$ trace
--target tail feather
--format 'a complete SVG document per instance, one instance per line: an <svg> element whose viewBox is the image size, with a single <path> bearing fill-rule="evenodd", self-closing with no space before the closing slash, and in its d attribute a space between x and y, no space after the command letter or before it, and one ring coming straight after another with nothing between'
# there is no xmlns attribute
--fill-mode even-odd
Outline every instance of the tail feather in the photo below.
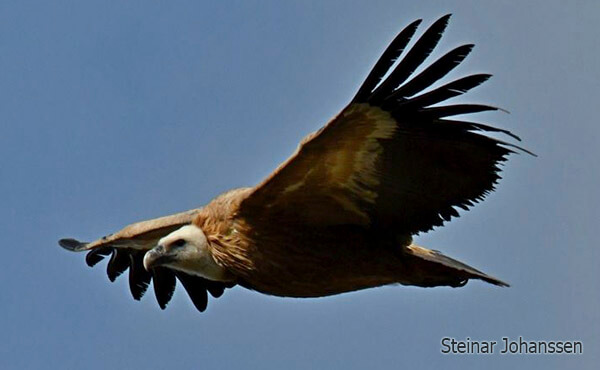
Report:
<svg viewBox="0 0 600 370"><path fill-rule="evenodd" d="M441 252L421 247L414 244L406 247L407 254L418 259L417 265L422 273L421 275L423 279L415 284L421 286L429 286L448 285L456 287L465 285L469 279L478 279L502 287L509 287L509 284L482 272L461 262L444 255Z"/></svg>

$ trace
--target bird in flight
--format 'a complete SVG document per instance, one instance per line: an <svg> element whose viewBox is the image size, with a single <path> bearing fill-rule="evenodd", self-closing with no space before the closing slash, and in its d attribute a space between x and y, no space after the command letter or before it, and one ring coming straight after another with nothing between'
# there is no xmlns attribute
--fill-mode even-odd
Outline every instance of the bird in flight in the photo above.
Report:
<svg viewBox="0 0 600 370"><path fill-rule="evenodd" d="M383 53L350 103L321 129L303 139L295 153L255 187L234 189L219 196L203 207L130 225L115 233L89 243L68 239L59 240L60 246L72 251L87 251L86 263L92 267L108 255L107 273L111 282L128 269L130 291L136 301L143 296L151 281L159 306L164 309L173 295L176 283L180 282L199 311L207 309L208 294L216 298L235 285L272 295L286 297L320 297L390 284L398 284L425 287L444 286L461 287L474 278L499 286L508 286L504 282L443 254L411 243L412 237L459 216L458 209L467 210L493 190L499 178L499 165L509 154L527 150L484 134L499 133L521 140L509 131L479 123L457 119L453 116L499 109L491 106L476 104L441 104L474 88L488 79L490 74L473 74L430 88L461 63L472 50L472 44L458 46L416 73L439 41L451 15L447 15L437 20L407 49L421 21L417 20L402 30Z"/></svg>

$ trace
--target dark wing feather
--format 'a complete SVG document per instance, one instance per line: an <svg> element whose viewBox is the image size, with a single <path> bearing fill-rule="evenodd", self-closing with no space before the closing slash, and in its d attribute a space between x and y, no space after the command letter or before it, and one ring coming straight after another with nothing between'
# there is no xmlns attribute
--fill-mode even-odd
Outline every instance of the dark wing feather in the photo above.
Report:
<svg viewBox="0 0 600 370"><path fill-rule="evenodd" d="M143 259L144 253L137 251L133 251L129 254L130 260L129 279L129 283L130 291L132 295L135 300L140 300L147 290L148 287L153 276L144 268L143 263Z"/></svg>
<svg viewBox="0 0 600 370"><path fill-rule="evenodd" d="M221 283L216 282L212 281L206 281L206 286L207 290L214 298L218 298L223 295L224 292L226 287L228 287L228 286Z"/></svg>
<svg viewBox="0 0 600 370"><path fill-rule="evenodd" d="M87 251L86 260L88 266L93 267L106 257L110 256L106 269L109 280L113 281L124 272L129 269L129 285L132 296L136 300L140 300L145 293L152 280L157 301L162 309L166 308L173 295L176 285L176 276L181 282L181 275L190 276L185 274L176 274L173 270L166 268L156 268L151 273L145 270L143 263L143 258L146 252L155 246L160 238L191 222L200 209L195 209L188 211L156 219L136 223L128 226L118 232L89 243L81 242L74 239L60 239L59 244L64 248L71 251ZM202 304L202 295L206 296L207 289L215 297L222 295L225 288L233 286L227 283L207 281L201 278L191 277L186 288L196 307L204 307L199 311L204 311L207 303Z"/></svg>
<svg viewBox="0 0 600 370"><path fill-rule="evenodd" d="M474 45L468 44L456 48L437 60L428 67L425 70L405 84L401 86L388 95L385 99L386 102L390 101L403 100L416 94L429 87L443 77L462 62L471 51ZM383 104L384 108L387 105Z"/></svg>
<svg viewBox="0 0 600 370"><path fill-rule="evenodd" d="M195 307L199 312L204 312L207 306L208 298L207 293L207 289L206 284L209 281L200 277L190 275L177 271L176 274L178 279L182 284L187 293Z"/></svg>
<svg viewBox="0 0 600 370"><path fill-rule="evenodd" d="M111 255L112 251L112 248L108 247L100 247L89 251L86 255L86 263L89 267L93 267L94 266L98 263L103 260L105 256Z"/></svg>
<svg viewBox="0 0 600 370"><path fill-rule="evenodd" d="M443 123L450 123L454 124L458 126L463 126L465 130L472 131L479 131L498 132L510 136L516 140L521 141L520 137L507 130L479 123L465 121L461 121L444 119L441 119L437 122L441 121ZM520 149L529 153L530 154L534 155L534 154L524 149Z"/></svg>
<svg viewBox="0 0 600 370"><path fill-rule="evenodd" d="M418 113L421 117L433 120L435 119L463 114L478 113L476 112L491 111L498 110L498 108L491 106L487 105L475 104L455 104L453 105L439 106L421 109Z"/></svg>
<svg viewBox="0 0 600 370"><path fill-rule="evenodd" d="M208 300L207 290L214 298L219 298L224 292L226 288L232 288L236 283L217 282L208 280L198 276L193 276L179 271L175 272L177 278L181 283L198 311L202 312L206 309Z"/></svg>
<svg viewBox="0 0 600 370"><path fill-rule="evenodd" d="M453 69L470 53L473 45L464 45L450 51L415 76L410 77L436 47L450 16L444 16L433 24L395 66L391 66L414 34L417 23L412 24L401 32L377 63L351 103L322 129L304 139L296 153L266 179L241 203L239 215L256 228L264 225L283 222L293 223L297 228L351 224L407 235L429 230L458 215L456 207L466 210L493 190L499 178L499 166L513 150L527 150L479 133L498 132L518 138L508 131L477 123L446 119L451 116L498 109L480 104L435 105L466 92L487 80L490 74L476 74L460 78L428 91L424 91ZM266 226L262 232L277 232Z"/></svg>
<svg viewBox="0 0 600 370"><path fill-rule="evenodd" d="M386 49L369 74L359 89L353 100L356 101L362 101L371 95L375 88L381 81L390 68L402 53L414 34L422 20L419 19L413 22L399 33Z"/></svg>
<svg viewBox="0 0 600 370"><path fill-rule="evenodd" d="M391 72L389 76L366 100L373 105L377 105L388 96L410 76L414 71L431 53L439 41L448 23L450 16L449 14L442 17L432 24L424 33L410 50L407 54L405 58L401 60L396 68Z"/></svg>
<svg viewBox="0 0 600 370"><path fill-rule="evenodd" d="M114 282L116 278L129 268L130 259L129 258L129 254L124 250L113 248L112 252L111 257L107 265L107 274L110 281Z"/></svg>
<svg viewBox="0 0 600 370"><path fill-rule="evenodd" d="M168 303L171 299L173 295L176 286L176 282L175 275L174 271L170 269L162 267L158 267L151 270L152 278L155 296L159 305L161 309L165 309Z"/></svg>
<svg viewBox="0 0 600 370"><path fill-rule="evenodd" d="M457 96L461 95L478 86L489 79L492 76L489 74L476 74L460 78L433 90L422 94L407 100L397 101L392 105L387 105L383 107L388 111L402 113L415 111L420 108L430 106Z"/></svg>

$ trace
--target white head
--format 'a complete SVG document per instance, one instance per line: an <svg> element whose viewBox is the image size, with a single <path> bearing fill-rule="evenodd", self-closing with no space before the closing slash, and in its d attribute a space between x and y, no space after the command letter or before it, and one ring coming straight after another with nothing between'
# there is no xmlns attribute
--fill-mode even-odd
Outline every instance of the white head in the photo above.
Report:
<svg viewBox="0 0 600 370"><path fill-rule="evenodd" d="M191 275L201 276L210 280L219 281L224 280L227 271L221 266L216 263L210 251L207 239L202 229L194 225L186 225L175 231L160 239L157 246L146 253L143 260L144 266L149 272L154 267L162 266L181 271Z"/></svg>

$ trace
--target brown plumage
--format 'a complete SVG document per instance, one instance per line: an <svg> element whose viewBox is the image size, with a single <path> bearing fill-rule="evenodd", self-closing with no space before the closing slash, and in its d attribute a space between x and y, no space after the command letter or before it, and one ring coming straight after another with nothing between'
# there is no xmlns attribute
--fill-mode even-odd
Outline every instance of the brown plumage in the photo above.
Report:
<svg viewBox="0 0 600 370"><path fill-rule="evenodd" d="M437 44L448 22L449 15L441 18L428 28L394 67L421 21L413 22L396 37L377 63L350 104L320 130L304 139L296 152L257 187L232 190L216 198L205 207L129 226L117 233L91 243L82 243L72 239L62 239L59 245L74 251L89 251L86 260L91 267L110 254L106 272L112 281L128 268L131 291L135 299L140 299L152 279L159 306L164 308L171 297L177 280L181 282L197 308L202 312L207 306L207 292L216 297L236 284L268 294L295 297L318 297L395 283L425 287L442 286L460 287L472 278L503 286L507 284L440 253L412 244L412 235L429 230L458 215L457 208L466 210L493 190L499 176L499 166L513 150L526 150L477 132L500 132L519 139L510 132L481 124L447 118L452 116L497 109L490 106L472 104L436 105L473 88L490 78L485 74L470 75L423 92L459 64L472 49L472 45L465 45L450 51L415 76L413 74Z"/></svg>

